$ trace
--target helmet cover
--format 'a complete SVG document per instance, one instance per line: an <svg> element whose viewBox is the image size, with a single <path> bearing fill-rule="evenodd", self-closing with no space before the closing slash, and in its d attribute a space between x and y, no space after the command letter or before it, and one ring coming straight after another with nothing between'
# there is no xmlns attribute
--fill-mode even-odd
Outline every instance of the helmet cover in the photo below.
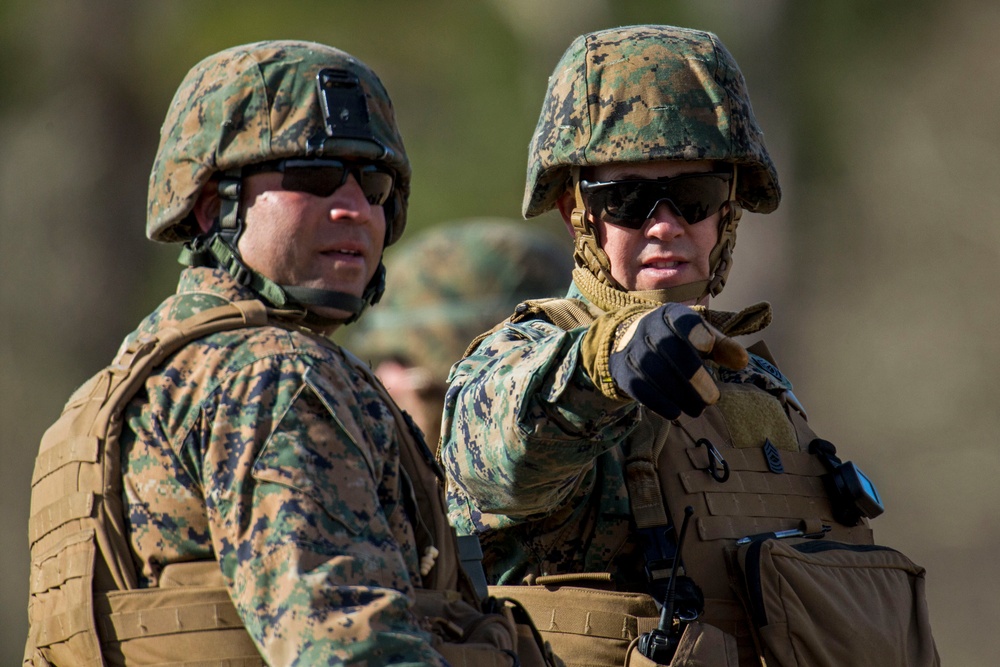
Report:
<svg viewBox="0 0 1000 667"><path fill-rule="evenodd" d="M371 160L389 165L397 173L392 211L386 241L389 245L401 236L405 223L411 172L390 99L378 76L366 65L346 52L317 43L296 41L266 41L234 47L205 58L191 69L176 92L162 127L159 147L150 176L147 212L147 237L158 242L188 241L199 233L191 213L201 189L215 174L254 163L292 157L338 157ZM366 131L348 136L331 131L335 118L326 118L316 78L327 67L355 75L367 105L368 119Z"/></svg>
<svg viewBox="0 0 1000 667"><path fill-rule="evenodd" d="M754 116L744 78L733 58L715 34L671 26L638 25L600 31L578 36L560 59L550 79L545 100L530 146L522 213L528 219L554 207L559 196L571 185L571 167L667 160L714 160L737 164L737 201L747 210L766 214L777 207L781 197L776 171L763 142L763 133Z"/></svg>
<svg viewBox="0 0 1000 667"><path fill-rule="evenodd" d="M386 258L388 272L386 293L381 302L354 328L348 346L362 357L376 364L385 359L394 358L428 369L434 381L444 383L452 364L461 358L471 340L512 314L517 304L529 299L564 295L569 285L573 263L565 239L553 237L525 224L505 219L480 218L439 225L421 233Z"/></svg>

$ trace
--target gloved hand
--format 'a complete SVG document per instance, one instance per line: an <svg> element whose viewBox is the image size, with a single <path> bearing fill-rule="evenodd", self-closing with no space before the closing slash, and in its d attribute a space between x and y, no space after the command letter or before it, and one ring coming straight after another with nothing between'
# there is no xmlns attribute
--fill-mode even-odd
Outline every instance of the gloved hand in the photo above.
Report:
<svg viewBox="0 0 1000 667"><path fill-rule="evenodd" d="M706 322L697 312L682 304L668 303L620 323L615 333L608 359L609 375L617 389L664 417L675 420L681 413L698 417L707 405L714 404L719 398L719 390L702 362L710 357L721 364L738 370L748 363L748 353L740 344L724 335Z"/></svg>

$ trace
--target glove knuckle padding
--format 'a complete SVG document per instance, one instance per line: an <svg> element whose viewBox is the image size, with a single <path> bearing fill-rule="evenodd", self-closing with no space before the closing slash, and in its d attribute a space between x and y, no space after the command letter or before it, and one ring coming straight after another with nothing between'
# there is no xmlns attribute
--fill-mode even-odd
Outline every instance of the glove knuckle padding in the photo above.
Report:
<svg viewBox="0 0 1000 667"><path fill-rule="evenodd" d="M711 352L715 342L715 337L701 316L686 307L679 304L668 304L664 308L664 319L667 325L674 334L682 338L690 344L692 348L703 354ZM667 310L667 306L673 306Z"/></svg>
<svg viewBox="0 0 1000 667"><path fill-rule="evenodd" d="M659 414L671 419L678 417L681 411L693 416L701 413L710 397L704 395L704 389L692 383L692 379L704 371L701 355L688 338L691 332L700 328L708 333L700 316L681 304L665 304L641 319L630 339L610 356L609 366L614 382L622 391Z"/></svg>
<svg viewBox="0 0 1000 667"><path fill-rule="evenodd" d="M687 340L678 336L671 335L662 338L656 342L657 356L670 361L682 379L689 380L702 366L702 361L700 356Z"/></svg>
<svg viewBox="0 0 1000 667"><path fill-rule="evenodd" d="M701 317L686 307L679 304L670 303L661 307L663 311L663 319L666 325L678 335L686 338L695 327L700 325L704 322Z"/></svg>
<svg viewBox="0 0 1000 667"><path fill-rule="evenodd" d="M704 401L689 383L668 360L660 360L659 372L651 373L646 372L633 376L626 390L635 399L655 412L671 419L676 418L682 412L694 416L700 414L704 408Z"/></svg>

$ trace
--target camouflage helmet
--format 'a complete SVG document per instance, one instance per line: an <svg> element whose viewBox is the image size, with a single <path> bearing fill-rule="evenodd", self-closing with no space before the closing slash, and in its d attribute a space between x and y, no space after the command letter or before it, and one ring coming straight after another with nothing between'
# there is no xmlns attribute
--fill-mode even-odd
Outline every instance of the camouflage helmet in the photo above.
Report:
<svg viewBox="0 0 1000 667"><path fill-rule="evenodd" d="M428 369L434 383L445 383L451 365L461 358L471 340L512 314L517 304L528 299L563 295L569 286L572 264L566 240L553 237L524 223L505 219L479 218L438 225L415 237L387 257L388 272L386 293L380 304L352 329L348 346L363 358L375 364L386 359L394 359Z"/></svg>
<svg viewBox="0 0 1000 667"><path fill-rule="evenodd" d="M776 171L763 142L763 135L752 110L745 81L733 57L713 33L669 26L641 25L611 29L582 35L573 41L554 70L530 148L523 208L525 218L536 216L554 207L559 196L570 186L572 167L667 160L719 160L737 165L737 201L747 210L764 214L775 210L781 198Z"/></svg>
<svg viewBox="0 0 1000 667"><path fill-rule="evenodd" d="M160 143L150 177L147 212L147 237L162 242L188 241L199 233L191 213L201 189L215 174L254 163L292 157L351 157L383 162L397 172L394 200L387 208L387 245L399 239L405 225L411 170L397 126L391 101L378 76L366 65L346 52L321 44L297 41L267 41L233 47L206 58L192 68L177 90L161 130ZM324 111L325 98L316 82L319 73L329 67L348 79L356 79L367 105L368 122L352 125Z"/></svg>

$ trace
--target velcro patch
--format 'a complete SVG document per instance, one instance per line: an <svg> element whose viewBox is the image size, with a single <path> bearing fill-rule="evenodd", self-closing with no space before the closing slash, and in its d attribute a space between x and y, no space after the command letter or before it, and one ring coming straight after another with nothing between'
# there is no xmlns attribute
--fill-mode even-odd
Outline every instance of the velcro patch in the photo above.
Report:
<svg viewBox="0 0 1000 667"><path fill-rule="evenodd" d="M775 448L786 451L798 451L798 445L794 430L779 400L762 390L751 385L727 383L720 384L721 396L717 405L722 413L733 439L733 446L738 448L763 447L766 441L770 441Z"/></svg>

